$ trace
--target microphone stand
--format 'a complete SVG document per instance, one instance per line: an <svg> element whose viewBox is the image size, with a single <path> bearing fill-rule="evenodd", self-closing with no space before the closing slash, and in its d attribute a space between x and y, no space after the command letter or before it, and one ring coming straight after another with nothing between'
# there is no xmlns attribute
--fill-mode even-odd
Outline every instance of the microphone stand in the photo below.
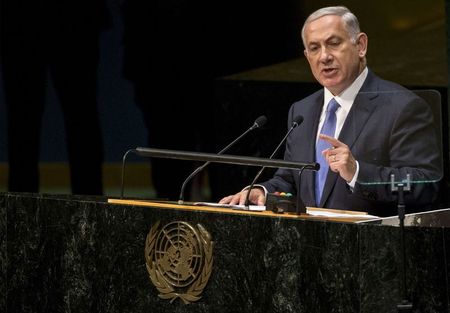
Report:
<svg viewBox="0 0 450 313"><path fill-rule="evenodd" d="M408 312L412 312L413 307L412 303L408 299L407 295L406 272L406 258L405 237L404 222L405 216L405 212L404 191L411 191L410 180L410 176L411 175L407 174L407 178L405 182L395 183L395 179L394 174L391 174L391 192L398 192L398 201L397 205L400 229L400 245L402 256L402 298L401 302L397 306L397 311L400 313Z"/></svg>
<svg viewBox="0 0 450 313"><path fill-rule="evenodd" d="M227 151L227 150L239 141L251 131L262 126L266 123L266 117L264 116L260 116L249 129L248 129L219 152L216 154L220 155ZM210 162L209 160L202 165L198 167L186 178L181 187L178 203L179 204L183 204L184 202L184 191L187 184L195 175L201 171L207 166L211 163Z"/></svg>
<svg viewBox="0 0 450 313"><path fill-rule="evenodd" d="M210 164L210 161L205 162L205 163L198 167L186 178L181 187L178 203L179 204L183 204L184 202L184 191L187 184L192 178ZM216 154L222 154L242 138L249 132L254 129L250 127L247 131L242 134L232 142L219 152Z"/></svg>
<svg viewBox="0 0 450 313"><path fill-rule="evenodd" d="M303 116L297 116L292 125L286 134L270 156L269 159L273 159L274 156L278 151L289 135L297 126L303 122ZM253 180L250 186L249 186L244 205L246 210L249 210L249 204L250 194L256 181L260 176L265 168L266 167L262 167Z"/></svg>

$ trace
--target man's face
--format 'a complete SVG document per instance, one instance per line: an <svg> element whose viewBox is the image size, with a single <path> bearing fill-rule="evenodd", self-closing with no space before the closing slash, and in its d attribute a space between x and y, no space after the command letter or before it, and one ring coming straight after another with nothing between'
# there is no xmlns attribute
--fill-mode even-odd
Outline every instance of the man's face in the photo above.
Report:
<svg viewBox="0 0 450 313"><path fill-rule="evenodd" d="M348 87L349 87L361 72L365 65L364 59L367 49L367 37L364 33L360 33L357 37L356 43L352 42L349 34L341 17L333 15L326 15L306 25L304 34L305 40L305 55L310 65L313 74L320 84L329 89L334 95L338 95Z"/></svg>

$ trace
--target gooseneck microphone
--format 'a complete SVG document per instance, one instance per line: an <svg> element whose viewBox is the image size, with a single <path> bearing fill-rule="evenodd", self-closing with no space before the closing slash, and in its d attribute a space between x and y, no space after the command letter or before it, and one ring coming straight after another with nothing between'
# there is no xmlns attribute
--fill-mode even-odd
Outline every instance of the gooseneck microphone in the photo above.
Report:
<svg viewBox="0 0 450 313"><path fill-rule="evenodd" d="M266 116L262 115L257 118L251 127L234 140L219 152L216 154L222 154L228 150L228 149L234 145L250 132L255 129L259 128L265 125L267 121L267 120ZM183 204L184 202L184 190L186 185L191 179L208 165L211 164L209 160L202 165L195 169L185 180L182 185L178 202L178 204Z"/></svg>
<svg viewBox="0 0 450 313"><path fill-rule="evenodd" d="M295 128L302 123L304 119L303 116L299 115L299 116L295 117L292 123L292 125L286 134L275 149L269 158L271 160L278 151L289 135L294 129ZM248 210L249 204L249 200L251 191L257 179L259 178L263 171L266 167L264 165L256 175L248 189L245 202L245 206Z"/></svg>

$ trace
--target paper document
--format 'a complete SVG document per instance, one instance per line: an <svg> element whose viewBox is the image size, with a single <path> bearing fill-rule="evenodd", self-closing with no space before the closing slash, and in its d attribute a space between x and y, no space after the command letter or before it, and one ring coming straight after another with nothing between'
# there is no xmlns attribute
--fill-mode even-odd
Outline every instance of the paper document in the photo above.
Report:
<svg viewBox="0 0 450 313"><path fill-rule="evenodd" d="M263 206L253 205L249 205L248 208L244 205L237 205L223 204L207 202L195 202L194 205L204 206L213 207L229 208L238 210L255 211L265 211L267 207Z"/></svg>
<svg viewBox="0 0 450 313"><path fill-rule="evenodd" d="M357 218L372 219L376 219L380 217L376 216L375 216L367 214L352 214L344 213L334 212L323 210L321 210L307 209L307 213L314 216L335 217L348 218Z"/></svg>

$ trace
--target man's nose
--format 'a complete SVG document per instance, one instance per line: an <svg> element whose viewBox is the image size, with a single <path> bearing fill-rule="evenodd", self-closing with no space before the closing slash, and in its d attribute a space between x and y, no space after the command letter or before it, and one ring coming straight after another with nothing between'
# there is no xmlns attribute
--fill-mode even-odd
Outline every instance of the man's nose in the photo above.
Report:
<svg viewBox="0 0 450 313"><path fill-rule="evenodd" d="M324 63L325 63L329 62L332 58L332 54L329 51L326 46L323 46L320 51L320 61Z"/></svg>

